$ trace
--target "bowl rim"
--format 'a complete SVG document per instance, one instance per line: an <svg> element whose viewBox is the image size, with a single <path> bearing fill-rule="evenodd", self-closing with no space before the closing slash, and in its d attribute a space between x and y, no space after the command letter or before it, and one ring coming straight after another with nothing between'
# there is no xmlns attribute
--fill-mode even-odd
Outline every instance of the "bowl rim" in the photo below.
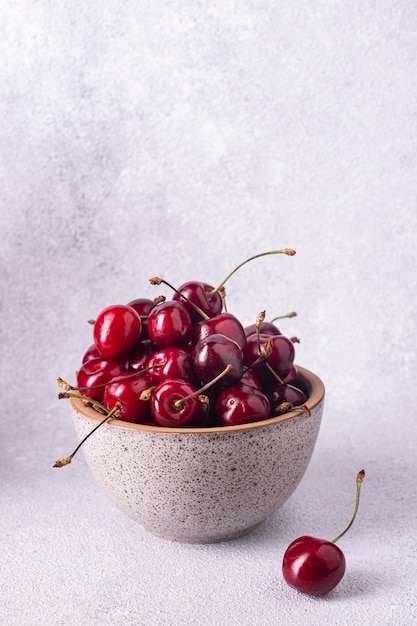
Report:
<svg viewBox="0 0 417 626"><path fill-rule="evenodd" d="M297 417L303 417L308 418L308 415L299 409L295 409L282 415L258 421L237 425L230 426L198 427L191 428L183 427L166 427L135 423L125 421L114 418L108 420L107 425L113 427L130 430L151 433L197 434L216 434L224 432L232 432L245 431L272 425L293 419ZM316 374L305 368L297 365L298 374L302 381L308 384L310 388L310 393L305 405L310 411L316 407L323 399L325 394L325 388L323 382ZM70 402L75 412L95 422L99 422L103 420L103 415L99 413L92 408L85 405L81 399L71 397Z"/></svg>

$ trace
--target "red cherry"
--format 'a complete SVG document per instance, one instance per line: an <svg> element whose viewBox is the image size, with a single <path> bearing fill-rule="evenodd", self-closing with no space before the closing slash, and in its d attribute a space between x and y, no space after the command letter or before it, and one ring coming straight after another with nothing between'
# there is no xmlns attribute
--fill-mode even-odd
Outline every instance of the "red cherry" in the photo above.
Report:
<svg viewBox="0 0 417 626"><path fill-rule="evenodd" d="M158 349L150 340L144 340L137 343L126 355L126 366L128 370L132 371L136 371L144 369L147 365L147 362L151 355L155 353Z"/></svg>
<svg viewBox="0 0 417 626"><path fill-rule="evenodd" d="M192 383L196 383L196 378L193 367L193 360L190 352L180 348L167 348L162 350L158 350L149 357L146 363L146 367L150 368L148 375L154 385L168 378L174 378L186 380Z"/></svg>
<svg viewBox="0 0 417 626"><path fill-rule="evenodd" d="M93 329L94 341L100 353L106 358L113 359L121 356L131 348L139 340L141 333L142 323L138 313L131 307L127 305L112 305L100 312L95 321Z"/></svg>
<svg viewBox="0 0 417 626"><path fill-rule="evenodd" d="M151 413L155 421L159 426L168 427L184 427L190 424L198 415L201 403L198 397L198 391L196 387L189 382L179 379L166 379L158 384L153 391L150 397L150 407Z"/></svg>
<svg viewBox="0 0 417 626"><path fill-rule="evenodd" d="M284 579L290 586L305 594L316 596L328 593L342 580L345 572L345 556L338 546L329 541L308 536L302 536L291 543L285 553L282 566Z"/></svg>
<svg viewBox="0 0 417 626"><path fill-rule="evenodd" d="M229 386L219 393L216 403L216 413L220 426L229 426L243 424L268 419L270 414L270 405L266 396L258 389L252 386L239 383L239 384Z"/></svg>
<svg viewBox="0 0 417 626"><path fill-rule="evenodd" d="M147 324L147 317L155 305L154 301L146 298L138 298L129 302L128 305L135 309L139 315L141 319L142 325L140 340L148 339Z"/></svg>
<svg viewBox="0 0 417 626"><path fill-rule="evenodd" d="M246 369L240 379L239 382L256 388L262 391L262 385L260 380L258 376L253 370L254 369Z"/></svg>
<svg viewBox="0 0 417 626"><path fill-rule="evenodd" d="M192 354L194 370L198 379L204 383L208 382L220 374L229 363L232 369L222 378L222 385L226 385L235 383L239 380L243 373L243 352L236 342L221 334L213 334L199 341L193 348Z"/></svg>
<svg viewBox="0 0 417 626"><path fill-rule="evenodd" d="M293 406L301 406L307 402L307 398L302 390L292 385L276 381L265 388L264 391L270 402L271 406L271 412L274 413L278 406L284 403L289 403Z"/></svg>
<svg viewBox="0 0 417 626"><path fill-rule="evenodd" d="M222 299L219 293L214 291L214 287L204 282L198 281L189 281L180 286L172 298L176 301L180 301L185 304L193 322L199 322L202 318L201 314L191 305L196 305L200 310L210 318L219 314L222 310L223 304ZM188 302L181 296L185 296L189 302ZM210 292L215 292L210 297Z"/></svg>
<svg viewBox="0 0 417 626"><path fill-rule="evenodd" d="M258 375L263 385L278 380L271 372L269 368L270 366L282 381L287 377L293 367L295 354L294 344L290 339L283 335L274 335L272 336L259 334L260 349L264 349L267 341L271 351L268 357L253 367ZM244 362L249 367L257 361L260 355L258 344L258 336L252 335L247 338L247 344L244 352L245 358Z"/></svg>
<svg viewBox="0 0 417 626"><path fill-rule="evenodd" d="M283 577L287 584L302 593L313 596L317 596L326 594L336 587L343 578L346 567L344 554L335 544L350 528L356 516L359 503L361 485L366 473L362 470L357 474L356 485L356 501L353 516L344 531L331 541L308 536L302 536L292 542L288 547L283 557L282 568Z"/></svg>
<svg viewBox="0 0 417 626"><path fill-rule="evenodd" d="M103 358L97 347L95 343L93 343L85 352L83 356L82 361L83 364L90 360L97 358Z"/></svg>
<svg viewBox="0 0 417 626"><path fill-rule="evenodd" d="M88 360L82 365L77 374L77 387L81 390L83 395L95 401L101 401L103 397L105 386L110 380L126 372L124 365L118 361L105 359L101 357Z"/></svg>
<svg viewBox="0 0 417 626"><path fill-rule="evenodd" d="M193 330L193 335L192 340L194 344L208 336L214 334L221 334L237 342L243 351L246 344L246 335L242 324L235 316L228 312L224 312L207 320L201 320L194 325Z"/></svg>
<svg viewBox="0 0 417 626"><path fill-rule="evenodd" d="M178 347L182 347L188 344L192 335L192 324L190 316L185 305L181 302L170 300L157 305L153 308L148 317L148 332L149 338L158 348Z"/></svg>
<svg viewBox="0 0 417 626"><path fill-rule="evenodd" d="M107 409L112 410L118 402L120 406L114 413L115 417L123 421L138 423L150 417L149 401L139 399L141 394L151 386L151 380L144 374L133 375L130 371L111 380L104 390L103 403Z"/></svg>
<svg viewBox="0 0 417 626"><path fill-rule="evenodd" d="M280 335L281 333L277 326L271 322L263 321L259 327L259 332L265 335ZM246 337L248 337L251 335L256 334L257 330L257 324L253 322L253 324L246 326L244 329Z"/></svg>

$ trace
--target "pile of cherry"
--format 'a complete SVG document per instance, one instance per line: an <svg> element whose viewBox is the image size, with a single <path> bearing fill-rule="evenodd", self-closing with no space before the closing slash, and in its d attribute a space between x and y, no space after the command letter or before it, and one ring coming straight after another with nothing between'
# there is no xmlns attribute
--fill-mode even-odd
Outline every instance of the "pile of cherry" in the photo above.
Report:
<svg viewBox="0 0 417 626"><path fill-rule="evenodd" d="M157 425L164 427L206 427L238 425L270 418L287 412L297 406L305 410L306 394L297 384L297 369L294 363L296 338L287 338L274 323L265 321L265 312L260 313L255 323L244 327L237 317L225 309L224 281L217 289L204 282L190 281L176 289L160 278L151 278L150 283L158 285L163 283L173 288L172 300L161 296L154 299L138 298L127 303L108 306L92 321L94 342L85 352L77 376L77 390L96 407L112 411L113 417L124 421ZM293 250L285 250L286 254L294 254Z"/></svg>

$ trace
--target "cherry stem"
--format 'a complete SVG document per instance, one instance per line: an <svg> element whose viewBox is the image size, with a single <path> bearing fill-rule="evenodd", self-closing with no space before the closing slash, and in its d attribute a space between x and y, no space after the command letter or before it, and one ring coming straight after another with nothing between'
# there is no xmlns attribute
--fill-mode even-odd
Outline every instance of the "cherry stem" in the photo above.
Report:
<svg viewBox="0 0 417 626"><path fill-rule="evenodd" d="M343 535L345 535L352 525L356 517L358 510L360 498L361 485L365 477L365 471L361 470L358 474L356 480L356 499L354 511L351 519L348 525L337 537L332 540L332 543L336 543Z"/></svg>
<svg viewBox="0 0 417 626"><path fill-rule="evenodd" d="M293 256L297 253L294 249L285 248L285 249L270 251L258 254L251 257L247 259L234 268L218 286L218 287L211 291L207 293L207 297L210 298L214 296L219 290L223 288L224 284L229 280L229 278L243 266L251 261L264 256L270 255L281 254L285 254L289 256Z"/></svg>
<svg viewBox="0 0 417 626"><path fill-rule="evenodd" d="M292 318L297 316L297 312L293 311L289 313L284 315L278 316L272 319L271 322L272 323L278 320L288 318Z"/></svg>
<svg viewBox="0 0 417 626"><path fill-rule="evenodd" d="M194 310L200 314L204 320L208 320L209 316L199 307L185 296L177 289L171 284L165 280L159 277L152 277L149 281L151 285L158 285L163 284L167 286L194 308Z"/></svg>
<svg viewBox="0 0 417 626"><path fill-rule="evenodd" d="M63 467L71 463L72 460L75 455L88 438L100 427L110 419L114 417L115 412L120 409L120 403L116 403L115 405L102 421L99 422L80 442L74 450L69 456L59 460L54 463L53 468L58 468Z"/></svg>
<svg viewBox="0 0 417 626"><path fill-rule="evenodd" d="M228 364L223 371L218 374L217 376L197 390L197 391L173 402L173 406L178 410L180 409L185 401L193 397L202 395L205 391L211 387L224 377L233 367L231 364Z"/></svg>

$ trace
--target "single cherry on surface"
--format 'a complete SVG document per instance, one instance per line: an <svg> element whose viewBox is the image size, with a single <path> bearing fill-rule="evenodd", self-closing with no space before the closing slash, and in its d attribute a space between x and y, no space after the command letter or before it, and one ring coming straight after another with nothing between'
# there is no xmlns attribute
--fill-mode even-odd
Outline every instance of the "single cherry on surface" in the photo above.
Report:
<svg viewBox="0 0 417 626"><path fill-rule="evenodd" d="M356 483L356 499L354 512L348 525L343 532L331 541L310 536L302 536L292 542L287 549L283 557L282 568L283 577L287 584L302 593L312 596L320 596L328 593L336 587L344 576L346 565L344 554L339 547L334 544L349 530L355 519L358 510L361 486L366 473L362 470L357 474Z"/></svg>

